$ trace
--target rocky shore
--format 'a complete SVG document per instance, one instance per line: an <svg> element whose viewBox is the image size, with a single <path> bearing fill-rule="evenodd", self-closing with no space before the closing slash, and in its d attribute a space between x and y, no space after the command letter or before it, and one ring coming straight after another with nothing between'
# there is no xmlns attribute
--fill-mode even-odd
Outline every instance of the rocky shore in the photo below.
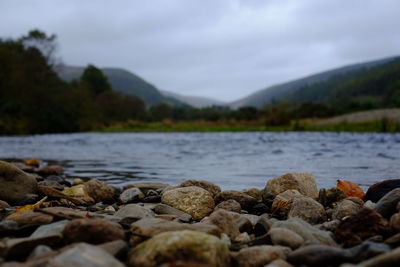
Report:
<svg viewBox="0 0 400 267"><path fill-rule="evenodd" d="M210 182L199 180L187 180L177 186L158 183L133 183L122 188L116 188L96 179L84 180L64 176L62 166L50 165L44 166L37 158L22 162L0 162L0 265L5 267L18 266L142 266L190 266L194 267L209 266L277 266L281 267L294 266L363 266L367 267L400 266L400 180L386 180L371 186L365 194L358 186L348 181L339 180L337 186L329 189L318 189L312 173L288 173L266 181L266 188L252 188L241 191L225 190Z"/></svg>

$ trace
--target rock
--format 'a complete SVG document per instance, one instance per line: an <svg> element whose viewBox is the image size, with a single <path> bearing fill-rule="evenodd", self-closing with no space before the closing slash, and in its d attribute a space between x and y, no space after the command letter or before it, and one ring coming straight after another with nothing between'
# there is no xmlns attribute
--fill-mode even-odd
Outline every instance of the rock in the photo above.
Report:
<svg viewBox="0 0 400 267"><path fill-rule="evenodd" d="M300 218L307 222L311 224L315 224L326 221L327 216L324 207L319 203L313 199L309 197L303 196L295 196L293 200L288 214L288 218Z"/></svg>
<svg viewBox="0 0 400 267"><path fill-rule="evenodd" d="M64 177L66 176L53 175L49 175L51 176L47 176L44 181L55 182L56 182L62 185L66 186L71 187L71 183Z"/></svg>
<svg viewBox="0 0 400 267"><path fill-rule="evenodd" d="M257 204L257 200L254 198L243 192L231 190L227 190L221 192L216 195L215 199L216 203L219 203L227 200L232 199L238 202L244 210L248 210L252 209L253 206Z"/></svg>
<svg viewBox="0 0 400 267"><path fill-rule="evenodd" d="M292 267L294 266L290 264L286 261L281 259L278 259L271 262L271 263L264 266L265 267Z"/></svg>
<svg viewBox="0 0 400 267"><path fill-rule="evenodd" d="M305 241L304 240L301 236L294 232L288 229L282 228L274 228L269 231L270 238L273 245L277 245L289 247L294 250L298 248L303 245Z"/></svg>
<svg viewBox="0 0 400 267"><path fill-rule="evenodd" d="M104 250L98 247L84 243L80 243L66 250L49 261L46 266L51 267L88 267L86 266L95 267L107 267L111 266L116 267L123 267L124 265Z"/></svg>
<svg viewBox="0 0 400 267"><path fill-rule="evenodd" d="M335 236L338 241L343 242L344 246L348 247L357 245L367 238L377 235L384 234L388 231L388 224L386 220L378 213L366 208L362 208L358 213L352 215L346 219L341 221L337 227L334 232Z"/></svg>
<svg viewBox="0 0 400 267"><path fill-rule="evenodd" d="M87 216L92 216L91 214L85 211L76 210L71 208L63 207L47 207L49 208L44 208L41 210L47 214L50 214L55 217L65 219L69 219L84 218Z"/></svg>
<svg viewBox="0 0 400 267"><path fill-rule="evenodd" d="M83 180L80 178L74 178L72 181L72 185L74 186L84 184L84 180Z"/></svg>
<svg viewBox="0 0 400 267"><path fill-rule="evenodd" d="M399 265L400 261L400 248L397 248L391 251L372 258L366 261L364 261L356 265L350 264L344 264L340 266L342 267L380 267L384 266L387 267L392 266L394 267Z"/></svg>
<svg viewBox="0 0 400 267"><path fill-rule="evenodd" d="M128 243L123 240L116 240L114 241L110 241L96 246L104 250L111 255L117 258L121 258L125 257L128 251Z"/></svg>
<svg viewBox="0 0 400 267"><path fill-rule="evenodd" d="M61 221L56 222L49 224L43 225L39 227L32 233L31 237L33 238L44 237L48 236L59 235L61 239L63 231L65 227L69 222L68 220L63 220Z"/></svg>
<svg viewBox="0 0 400 267"><path fill-rule="evenodd" d="M361 244L356 246L349 249L348 250L351 256L351 261L357 263L368 259L387 252L391 251L391 247L387 244L382 243L378 243L369 241L366 241Z"/></svg>
<svg viewBox="0 0 400 267"><path fill-rule="evenodd" d="M256 203L258 204L254 205L250 211L252 214L257 215L262 215L268 213L270 213L270 209L266 204L262 203Z"/></svg>
<svg viewBox="0 0 400 267"><path fill-rule="evenodd" d="M379 201L381 198L394 189L399 188L400 186L400 179L393 179L391 180L386 180L374 184L368 188L365 199L370 200L375 203Z"/></svg>
<svg viewBox="0 0 400 267"><path fill-rule="evenodd" d="M40 187L50 187L56 190L62 191L64 188L64 186L55 181L51 181L45 180L38 183L39 188Z"/></svg>
<svg viewBox="0 0 400 267"><path fill-rule="evenodd" d="M298 249L289 254L288 259L287 257L288 262L293 264L297 266L299 265L314 266L336 266L351 259L351 256L349 252L341 248L323 245L310 245Z"/></svg>
<svg viewBox="0 0 400 267"><path fill-rule="evenodd" d="M110 203L114 202L114 197L115 189L107 184L96 179L92 179L87 182L84 185L85 190L89 196L93 198L96 202L101 202Z"/></svg>
<svg viewBox="0 0 400 267"><path fill-rule="evenodd" d="M388 219L395 213L397 212L396 207L400 200L400 188L396 188L391 191L385 195L377 202L374 210L379 213L384 217Z"/></svg>
<svg viewBox="0 0 400 267"><path fill-rule="evenodd" d="M251 188L249 189L243 190L243 194L244 193L254 198L258 201L261 201L262 199L262 191L259 189L255 188Z"/></svg>
<svg viewBox="0 0 400 267"><path fill-rule="evenodd" d="M334 187L327 190L328 189L320 189L318 198L318 202L322 204L325 207L333 207L333 204L342 200L346 198L346 196L344 192L338 188L336 187Z"/></svg>
<svg viewBox="0 0 400 267"><path fill-rule="evenodd" d="M79 184L81 185L75 185L69 188L64 189L62 192L64 194L72 197L81 198L88 198L90 197L86 191L85 188L84 184Z"/></svg>
<svg viewBox="0 0 400 267"><path fill-rule="evenodd" d="M398 247L400 244L400 233L398 233L390 237L384 241L385 243L386 244L387 244L393 247Z"/></svg>
<svg viewBox="0 0 400 267"><path fill-rule="evenodd" d="M145 196L144 195L138 188L133 187L121 192L123 193L119 196L119 200L124 204L138 202L144 199Z"/></svg>
<svg viewBox="0 0 400 267"><path fill-rule="evenodd" d="M129 204L119 209L114 215L123 218L127 218L127 217L139 219L146 218L150 218L154 217L154 213L150 210L139 205L135 204Z"/></svg>
<svg viewBox="0 0 400 267"><path fill-rule="evenodd" d="M239 203L236 200L232 199L228 199L228 200L220 202L215 208L215 210L219 209L223 209L229 211L240 213L241 211L241 207Z"/></svg>
<svg viewBox="0 0 400 267"><path fill-rule="evenodd" d="M130 230L133 235L131 238L131 245L133 246L143 241L143 237L150 238L164 232L185 230L189 230L202 232L220 237L221 231L217 226L200 223L192 224L180 223L173 221L167 221L162 219L154 218L149 219L143 219L135 222L130 225Z"/></svg>
<svg viewBox="0 0 400 267"><path fill-rule="evenodd" d="M161 190L167 187L168 185L169 184L165 184L156 182L144 182L142 183L135 183L127 185L124 188L124 190L134 187L138 188L146 195L149 190L153 190L156 191Z"/></svg>
<svg viewBox="0 0 400 267"><path fill-rule="evenodd" d="M201 180L196 180L190 179L192 180L187 180L180 184L179 187L184 187L195 186L200 187L206 190L211 194L213 198L219 193L221 192L221 188L219 186L207 181Z"/></svg>
<svg viewBox="0 0 400 267"><path fill-rule="evenodd" d="M267 200L272 196L274 197L279 194L285 191L290 189L294 189L298 191L303 195L316 199L318 198L318 191L315 179L313 175L308 173L287 173L287 174L271 179L267 183L263 191L262 192L262 196L263 200Z"/></svg>
<svg viewBox="0 0 400 267"><path fill-rule="evenodd" d="M261 246L255 246L241 249L239 252L233 254L233 258L234 262L237 266L246 267L261 267L277 259L286 259L287 255L290 253L290 249L285 247L275 246L263 245Z"/></svg>
<svg viewBox="0 0 400 267"><path fill-rule="evenodd" d="M345 199L341 201L334 207L332 214L332 219L335 219L340 220L345 217L356 213L361 210L363 206L358 203L355 202L350 199Z"/></svg>
<svg viewBox="0 0 400 267"><path fill-rule="evenodd" d="M11 204L17 204L25 200L27 194L35 194L37 191L37 183L35 178L28 174L11 164L0 160L0 199L7 202Z"/></svg>
<svg viewBox="0 0 400 267"><path fill-rule="evenodd" d="M62 175L64 171L63 167L59 165L48 165L50 166L46 166L37 170L36 173L42 176L58 175Z"/></svg>
<svg viewBox="0 0 400 267"><path fill-rule="evenodd" d="M246 216L247 215L230 212L231 214L235 219L235 223L238 227L240 232L246 232L250 234L253 233L253 225L250 219Z"/></svg>
<svg viewBox="0 0 400 267"><path fill-rule="evenodd" d="M292 202L295 196L301 196L301 195L298 190L290 189L279 194L274 198L271 209L273 215L274 215L280 218L286 218L291 208Z"/></svg>
<svg viewBox="0 0 400 267"><path fill-rule="evenodd" d="M0 241L0 257L3 257L9 260L24 260L33 250L33 249L39 245L46 245L51 247L55 245L60 242L61 238L59 235L52 235L54 236L36 237L28 237L20 238L4 239Z"/></svg>
<svg viewBox="0 0 400 267"><path fill-rule="evenodd" d="M236 224L234 216L229 212L222 209L219 209L211 214L209 217L202 221L202 223L214 225L218 227L224 233L228 235L231 240L235 240L236 238L240 233L238 225Z"/></svg>
<svg viewBox="0 0 400 267"><path fill-rule="evenodd" d="M191 215L181 211L168 205L163 204L159 203L161 204L157 204L153 209L155 213L160 214L166 214L175 215L183 222L190 222L192 218L192 216Z"/></svg>
<svg viewBox="0 0 400 267"><path fill-rule="evenodd" d="M94 244L99 244L107 242L121 239L125 239L125 234L122 228L119 224L114 223L101 219L77 219L68 223L64 228L63 233L64 239L66 243L83 242Z"/></svg>
<svg viewBox="0 0 400 267"><path fill-rule="evenodd" d="M14 221L18 224L21 225L39 225L48 224L52 222L53 220L53 216L39 212L35 212L30 210L29 211L25 211L16 213L14 213L8 216L5 220Z"/></svg>
<svg viewBox="0 0 400 267"><path fill-rule="evenodd" d="M329 245L334 246L336 245L335 241L331 238L330 232L320 230L314 227L308 223L299 218L291 218L285 221L277 221L273 223L271 228L283 228L288 229L296 233L303 238L305 242L319 244Z"/></svg>
<svg viewBox="0 0 400 267"><path fill-rule="evenodd" d="M393 215L390 220L389 225L390 225L390 229L395 233L399 233L400 231L400 213L397 213Z"/></svg>
<svg viewBox="0 0 400 267"><path fill-rule="evenodd" d="M27 261L32 260L44 254L52 251L52 250L49 246L43 245L39 245L29 254Z"/></svg>
<svg viewBox="0 0 400 267"><path fill-rule="evenodd" d="M3 209L10 208L10 205L5 201L0 200L0 209Z"/></svg>
<svg viewBox="0 0 400 267"><path fill-rule="evenodd" d="M217 267L222 267L229 266L230 255L228 247L219 239L217 237L200 232L185 230L183 231L175 231L162 233L157 235L133 248L129 255L129 263L131 266L152 267L165 263L174 262L180 260L199 263Z"/></svg>
<svg viewBox="0 0 400 267"><path fill-rule="evenodd" d="M376 203L374 203L370 200L369 200L364 203L364 207L374 210L376 206Z"/></svg>
<svg viewBox="0 0 400 267"><path fill-rule="evenodd" d="M194 220L200 220L211 213L215 209L215 204L212 196L209 192L202 188L195 186L188 186L190 187L185 187L173 189L167 191L163 193L161 201L164 204L171 206L175 208L191 215Z"/></svg>
<svg viewBox="0 0 400 267"><path fill-rule="evenodd" d="M14 232L19 230L19 228L18 224L14 221L4 220L5 221L0 221L0 236L7 235L9 235L13 233Z"/></svg>
<svg viewBox="0 0 400 267"><path fill-rule="evenodd" d="M270 221L268 216L264 215L262 216L260 216L254 227L254 233L256 237L261 236L266 234L270 231L272 224L272 222Z"/></svg>

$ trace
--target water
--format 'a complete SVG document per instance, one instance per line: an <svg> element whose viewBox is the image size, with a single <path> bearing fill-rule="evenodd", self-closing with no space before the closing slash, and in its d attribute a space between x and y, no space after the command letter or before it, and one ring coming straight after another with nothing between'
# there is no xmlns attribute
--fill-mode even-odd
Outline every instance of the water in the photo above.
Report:
<svg viewBox="0 0 400 267"><path fill-rule="evenodd" d="M224 189L243 189L253 187L263 188L268 179L290 172L310 172L315 175L319 187L333 187L338 179L348 179L365 187L384 179L400 178L400 134L308 133L290 133L250 132L248 133L88 133L43 135L19 137L0 137L0 159L23 159L33 157L63 165L69 177L95 177L115 185L119 185L142 181L152 181L176 184L190 178L208 180L216 183Z"/></svg>

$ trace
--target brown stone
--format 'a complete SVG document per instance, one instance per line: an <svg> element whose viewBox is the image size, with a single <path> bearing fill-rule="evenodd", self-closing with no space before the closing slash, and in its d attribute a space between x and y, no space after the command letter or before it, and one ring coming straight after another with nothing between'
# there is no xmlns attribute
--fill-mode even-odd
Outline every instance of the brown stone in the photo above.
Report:
<svg viewBox="0 0 400 267"><path fill-rule="evenodd" d="M288 214L288 218L292 218L295 217L300 218L307 222L311 224L315 224L323 222L327 219L327 216L324 207L319 203L310 197L302 196L296 196L293 200Z"/></svg>
<svg viewBox="0 0 400 267"><path fill-rule="evenodd" d="M385 180L374 184L369 187L367 191L365 199L370 200L375 203L379 201L382 197L394 189L400 187L400 179L393 179L391 180Z"/></svg>
<svg viewBox="0 0 400 267"><path fill-rule="evenodd" d="M227 200L232 199L238 202L244 210L248 210L252 209L253 206L257 204L257 200L254 198L243 192L232 190L227 190L221 192L216 195L215 199L216 203L219 203Z"/></svg>
<svg viewBox="0 0 400 267"><path fill-rule="evenodd" d="M65 227L63 231L63 235L66 243L83 242L94 244L99 244L107 242L121 239L125 239L125 234L122 228L119 224L114 223L101 219L77 219L68 223Z"/></svg>
<svg viewBox="0 0 400 267"><path fill-rule="evenodd" d="M59 165L50 165L45 167L44 167L38 170L37 171L38 174L43 176L58 175L62 175L64 171L63 167Z"/></svg>
<svg viewBox="0 0 400 267"><path fill-rule="evenodd" d="M287 255L289 254L291 250L289 248L277 246L261 245L263 246L255 246L241 249L239 252L233 254L234 261L237 266L246 267L261 267L277 259L286 259Z"/></svg>
<svg viewBox="0 0 400 267"><path fill-rule="evenodd" d="M390 225L390 229L395 233L399 233L400 231L400 213L395 213L397 214L392 215L392 217L391 217L389 225Z"/></svg>
<svg viewBox="0 0 400 267"><path fill-rule="evenodd" d="M15 221L16 222L20 225L39 225L48 224L52 222L53 220L53 216L46 214L38 212L36 212L29 210L31 211L26 211L10 214L5 220Z"/></svg>
<svg viewBox="0 0 400 267"><path fill-rule="evenodd" d="M115 189L107 184L96 179L91 179L91 180L87 182L84 184L85 190L89 196L93 198L96 202L103 202L110 203L114 202L114 199Z"/></svg>
<svg viewBox="0 0 400 267"><path fill-rule="evenodd" d="M213 198L220 192L221 192L221 188L219 186L208 181L200 180L196 180L190 179L192 180L187 180L180 184L179 187L197 186L202 188L206 190L211 193Z"/></svg>
<svg viewBox="0 0 400 267"><path fill-rule="evenodd" d="M241 206L236 200L232 199L227 199L229 200L223 201L216 206L215 209L215 210L219 209L223 209L228 211L240 213L241 211Z"/></svg>
<svg viewBox="0 0 400 267"><path fill-rule="evenodd" d="M214 225L221 229L221 231L229 236L231 240L235 240L235 239L240 233L238 225L236 223L234 216L229 212L222 209L219 209L211 214L208 218L205 218L202 222L202 223Z"/></svg>
<svg viewBox="0 0 400 267"><path fill-rule="evenodd" d="M10 205L5 201L0 200L0 209L3 209L10 208Z"/></svg>

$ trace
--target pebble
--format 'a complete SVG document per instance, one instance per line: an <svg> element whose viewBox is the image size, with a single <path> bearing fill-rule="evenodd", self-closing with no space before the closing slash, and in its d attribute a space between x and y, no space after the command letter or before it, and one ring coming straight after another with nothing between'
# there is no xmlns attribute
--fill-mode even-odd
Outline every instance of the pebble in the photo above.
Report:
<svg viewBox="0 0 400 267"><path fill-rule="evenodd" d="M232 199L228 199L228 200L220 202L215 208L215 210L219 209L223 209L229 211L240 213L241 211L241 206L236 200Z"/></svg>
<svg viewBox="0 0 400 267"><path fill-rule="evenodd" d="M271 239L271 241L273 245L277 245L289 247L294 250L302 246L305 242L303 238L295 232L288 229L282 228L273 228L268 233Z"/></svg>
<svg viewBox="0 0 400 267"><path fill-rule="evenodd" d="M227 200L232 199L236 201L240 204L241 208L245 210L250 210L253 206L257 204L257 199L254 198L243 192L232 190L228 190L220 192L216 195L215 199L216 203L219 203Z"/></svg>
<svg viewBox="0 0 400 267"><path fill-rule="evenodd" d="M263 266L270 263L275 260L280 259L286 259L287 255L292 251L287 247L264 245L260 246L255 246L241 249L238 253L233 253L232 257L234 261L237 266L249 267L258 266Z"/></svg>
<svg viewBox="0 0 400 267"><path fill-rule="evenodd" d="M145 196L144 195L140 189L133 187L123 191L119 197L120 202L124 204L131 203L139 202L144 199Z"/></svg>
<svg viewBox="0 0 400 267"><path fill-rule="evenodd" d="M190 179L192 180L187 180L180 184L179 187L184 187L195 186L200 187L206 190L211 194L213 198L219 193L221 192L221 188L217 185L208 181L202 180L196 180Z"/></svg>
<svg viewBox="0 0 400 267"><path fill-rule="evenodd" d="M377 202L375 207L374 210L379 213L384 217L386 218L390 218L393 214L397 212L397 211L396 207L400 200L400 188L396 188L389 192L385 195Z"/></svg>

